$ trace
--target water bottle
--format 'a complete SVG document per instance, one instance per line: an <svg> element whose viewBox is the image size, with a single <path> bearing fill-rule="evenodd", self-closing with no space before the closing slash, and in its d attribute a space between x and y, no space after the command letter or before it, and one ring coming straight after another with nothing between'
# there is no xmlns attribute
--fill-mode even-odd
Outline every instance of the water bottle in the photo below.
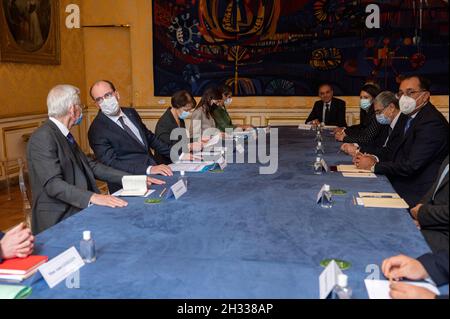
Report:
<svg viewBox="0 0 450 319"><path fill-rule="evenodd" d="M351 299L352 295L352 289L348 287L348 276L344 274L339 274L338 277L338 282L337 286L333 289L333 299Z"/></svg>
<svg viewBox="0 0 450 319"><path fill-rule="evenodd" d="M333 203L332 202L332 196L329 185L325 185L324 190L322 194L321 205L322 208L331 208Z"/></svg>
<svg viewBox="0 0 450 319"><path fill-rule="evenodd" d="M322 142L320 141L318 141L316 148L316 154L318 155L322 155L326 152L324 152L324 148Z"/></svg>
<svg viewBox="0 0 450 319"><path fill-rule="evenodd" d="M316 136L315 140L318 142L322 142L322 137L321 132L319 129L316 134Z"/></svg>
<svg viewBox="0 0 450 319"><path fill-rule="evenodd" d="M188 183L187 178L185 174L185 171L180 171L180 181L181 179L187 188L187 181Z"/></svg>
<svg viewBox="0 0 450 319"><path fill-rule="evenodd" d="M83 238L80 243L80 251L82 259L87 263L92 263L96 261L95 243L91 236L91 232L89 231L84 231L83 234Z"/></svg>
<svg viewBox="0 0 450 319"><path fill-rule="evenodd" d="M317 175L322 175L323 173L323 169L321 161L321 157L317 157L316 160L313 165L314 167L314 174Z"/></svg>

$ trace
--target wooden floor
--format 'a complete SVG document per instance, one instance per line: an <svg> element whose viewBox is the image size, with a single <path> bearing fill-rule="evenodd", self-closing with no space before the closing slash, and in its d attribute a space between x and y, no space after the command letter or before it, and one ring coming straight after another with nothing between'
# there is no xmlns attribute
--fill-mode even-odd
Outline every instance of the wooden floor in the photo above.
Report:
<svg viewBox="0 0 450 319"><path fill-rule="evenodd" d="M15 184L11 183L11 200L8 200L7 191L3 184L5 183L1 182L0 189L0 231L5 231L20 223L21 222L25 221L25 216L23 212L23 208L22 199L20 191L19 186L12 186ZM97 182L97 185L102 193L105 194L107 193L107 185L101 182Z"/></svg>
<svg viewBox="0 0 450 319"><path fill-rule="evenodd" d="M22 199L20 191L18 186L11 186L11 200L8 200L7 191L6 189L0 189L0 230L5 231L18 224L21 222L25 221L25 217L23 213Z"/></svg>

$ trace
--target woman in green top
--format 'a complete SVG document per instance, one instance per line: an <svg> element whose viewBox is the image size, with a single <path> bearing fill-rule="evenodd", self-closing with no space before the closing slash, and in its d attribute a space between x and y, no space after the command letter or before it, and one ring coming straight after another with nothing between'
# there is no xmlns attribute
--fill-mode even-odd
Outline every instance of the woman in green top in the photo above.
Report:
<svg viewBox="0 0 450 319"><path fill-rule="evenodd" d="M246 125L233 125L231 118L226 108L232 103L232 89L227 85L223 85L217 88L222 96L222 100L212 112L212 116L215 120L216 128L223 132L227 129L231 129L240 128L245 130L253 127L252 126Z"/></svg>

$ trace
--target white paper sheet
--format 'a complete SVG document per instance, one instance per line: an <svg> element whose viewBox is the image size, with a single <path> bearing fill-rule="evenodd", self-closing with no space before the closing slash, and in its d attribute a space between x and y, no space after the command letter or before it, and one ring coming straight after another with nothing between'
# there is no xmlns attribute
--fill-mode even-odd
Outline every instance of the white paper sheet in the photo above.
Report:
<svg viewBox="0 0 450 319"><path fill-rule="evenodd" d="M392 299L389 294L390 290L390 282L387 280L365 280L366 288L370 299ZM418 282L409 282L406 281L402 283L410 284L415 286L422 287L428 289L437 295L440 295L439 290L434 286L428 283Z"/></svg>

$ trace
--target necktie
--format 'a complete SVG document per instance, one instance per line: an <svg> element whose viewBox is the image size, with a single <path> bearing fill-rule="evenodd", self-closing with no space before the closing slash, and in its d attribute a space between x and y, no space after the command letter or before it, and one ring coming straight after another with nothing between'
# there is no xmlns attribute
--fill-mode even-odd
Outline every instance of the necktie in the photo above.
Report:
<svg viewBox="0 0 450 319"><path fill-rule="evenodd" d="M140 140L130 128L130 127L126 125L124 120L122 115L121 117L120 115L119 119L119 123L120 122L124 130L132 137L141 144L143 143Z"/></svg>
<svg viewBox="0 0 450 319"><path fill-rule="evenodd" d="M323 123L325 123L326 125L328 116L330 105L329 103L326 103L324 108Z"/></svg>
<svg viewBox="0 0 450 319"><path fill-rule="evenodd" d="M411 123L413 119L414 118L409 117L405 126L404 134L406 135L406 134L409 129L411 125Z"/></svg>
<svg viewBox="0 0 450 319"><path fill-rule="evenodd" d="M436 188L433 195L432 200L434 200L437 192L441 185L444 179L447 175L449 171L449 165L448 163L446 167L443 172L444 173L442 173Z"/></svg>
<svg viewBox="0 0 450 319"><path fill-rule="evenodd" d="M386 147L388 142L389 142L389 140L393 130L391 126L389 126L388 129L388 136L386 140L384 145L382 146L385 147Z"/></svg>
<svg viewBox="0 0 450 319"><path fill-rule="evenodd" d="M67 139L71 146L75 146L76 144L76 142L72 134L69 132L66 138L67 138Z"/></svg>

